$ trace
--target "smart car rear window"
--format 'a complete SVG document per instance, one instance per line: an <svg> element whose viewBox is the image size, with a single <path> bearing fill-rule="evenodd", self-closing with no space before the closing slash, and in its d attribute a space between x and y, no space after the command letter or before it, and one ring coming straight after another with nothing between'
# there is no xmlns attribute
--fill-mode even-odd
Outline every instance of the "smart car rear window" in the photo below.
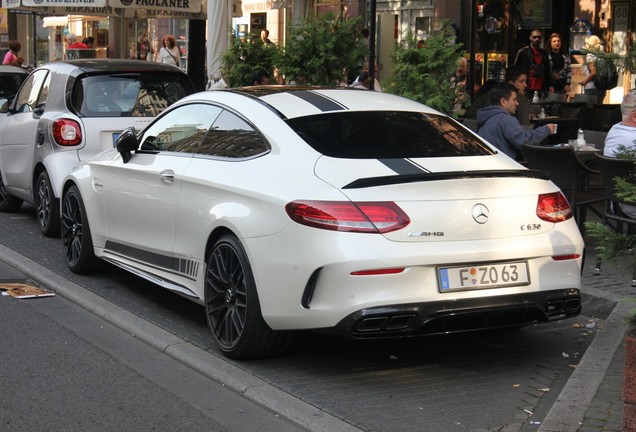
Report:
<svg viewBox="0 0 636 432"><path fill-rule="evenodd" d="M488 155L494 154L492 150L453 120L445 116L424 113L400 111L380 111L340 112L301 117L287 120L287 124L313 148L323 154L331 157L360 159L381 158L450 157Z"/></svg>
<svg viewBox="0 0 636 432"><path fill-rule="evenodd" d="M192 92L191 85L186 76L180 73L172 74L168 73L154 74L127 73L123 74L97 75L85 76L75 82L73 89L72 102L73 108L80 114L86 117L155 117L173 103Z"/></svg>

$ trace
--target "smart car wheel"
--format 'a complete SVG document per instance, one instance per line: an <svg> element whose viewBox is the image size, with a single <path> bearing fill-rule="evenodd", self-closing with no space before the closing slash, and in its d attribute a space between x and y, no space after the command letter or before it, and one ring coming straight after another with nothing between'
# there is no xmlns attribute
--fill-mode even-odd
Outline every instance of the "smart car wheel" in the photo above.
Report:
<svg viewBox="0 0 636 432"><path fill-rule="evenodd" d="M23 202L22 200L9 194L6 189L3 182L2 178L2 174L0 172L0 212L13 212L18 210L21 206Z"/></svg>
<svg viewBox="0 0 636 432"><path fill-rule="evenodd" d="M62 203L62 240L66 261L69 268L76 273L85 273L94 269L97 263L97 259L94 254L90 230L86 215L86 211L79 191L76 186L71 186L64 195Z"/></svg>
<svg viewBox="0 0 636 432"><path fill-rule="evenodd" d="M60 235L60 227L59 202L54 194L50 179L46 171L42 171L39 175L36 182L35 195L36 214L40 229L44 236L49 237L56 237Z"/></svg>
<svg viewBox="0 0 636 432"><path fill-rule="evenodd" d="M271 356L280 353L287 348L290 336L286 333L271 330L262 317L254 279L245 251L236 237L229 235L222 237L215 243L207 262L205 284L205 305L207 321L218 346L224 354L231 358L240 359Z"/></svg>

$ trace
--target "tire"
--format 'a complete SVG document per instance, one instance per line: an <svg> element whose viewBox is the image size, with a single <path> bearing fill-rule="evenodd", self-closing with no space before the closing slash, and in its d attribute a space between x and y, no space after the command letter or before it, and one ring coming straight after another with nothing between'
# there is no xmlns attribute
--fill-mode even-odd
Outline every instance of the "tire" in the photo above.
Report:
<svg viewBox="0 0 636 432"><path fill-rule="evenodd" d="M23 200L20 199L9 194L6 189L3 182L1 172L0 175L0 212L14 212L18 210L22 206Z"/></svg>
<svg viewBox="0 0 636 432"><path fill-rule="evenodd" d="M36 208L36 216L42 234L47 237L60 237L60 226L59 201L55 196L47 171L42 171L38 176L35 186L34 195L34 201Z"/></svg>
<svg viewBox="0 0 636 432"><path fill-rule="evenodd" d="M235 359L261 358L280 354L288 348L291 338L289 332L278 332L271 330L263 320L255 282L247 256L238 239L231 235L224 235L214 245L206 266L205 289L205 308L208 325L220 350L228 357Z"/></svg>
<svg viewBox="0 0 636 432"><path fill-rule="evenodd" d="M62 213L61 234L64 253L67 264L71 271L78 274L87 273L94 270L98 264L98 260L94 253L90 229L84 204L78 189L76 186L71 186L64 195L62 202Z"/></svg>

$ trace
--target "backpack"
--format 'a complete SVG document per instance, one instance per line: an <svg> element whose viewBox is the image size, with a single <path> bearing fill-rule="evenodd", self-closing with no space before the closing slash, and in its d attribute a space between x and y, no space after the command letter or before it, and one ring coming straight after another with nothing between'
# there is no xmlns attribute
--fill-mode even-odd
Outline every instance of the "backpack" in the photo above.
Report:
<svg viewBox="0 0 636 432"><path fill-rule="evenodd" d="M612 89L616 87L618 82L618 73L617 69L615 65L612 61L605 59L597 58L595 62L596 70L596 74L593 78L593 82L595 87L600 90L608 90Z"/></svg>

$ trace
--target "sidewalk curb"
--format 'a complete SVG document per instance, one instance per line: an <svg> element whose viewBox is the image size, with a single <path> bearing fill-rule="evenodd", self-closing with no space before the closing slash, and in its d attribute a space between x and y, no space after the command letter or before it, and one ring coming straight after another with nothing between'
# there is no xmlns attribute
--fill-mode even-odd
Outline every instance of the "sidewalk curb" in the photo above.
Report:
<svg viewBox="0 0 636 432"><path fill-rule="evenodd" d="M605 375L609 365L625 334L627 327L625 318L634 306L622 301L622 297L593 288L585 287L586 295L599 298L601 293L605 294L602 298L616 301L616 305L597 333L543 421L538 430L540 432L577 432L584 418L586 411L593 399Z"/></svg>
<svg viewBox="0 0 636 432"><path fill-rule="evenodd" d="M137 316L72 282L32 260L0 244L0 260L12 266L34 281L82 307L163 353L188 366L207 377L232 390L249 400L312 432L362 432L358 428L319 409L279 389L215 355L186 342L169 332Z"/></svg>

